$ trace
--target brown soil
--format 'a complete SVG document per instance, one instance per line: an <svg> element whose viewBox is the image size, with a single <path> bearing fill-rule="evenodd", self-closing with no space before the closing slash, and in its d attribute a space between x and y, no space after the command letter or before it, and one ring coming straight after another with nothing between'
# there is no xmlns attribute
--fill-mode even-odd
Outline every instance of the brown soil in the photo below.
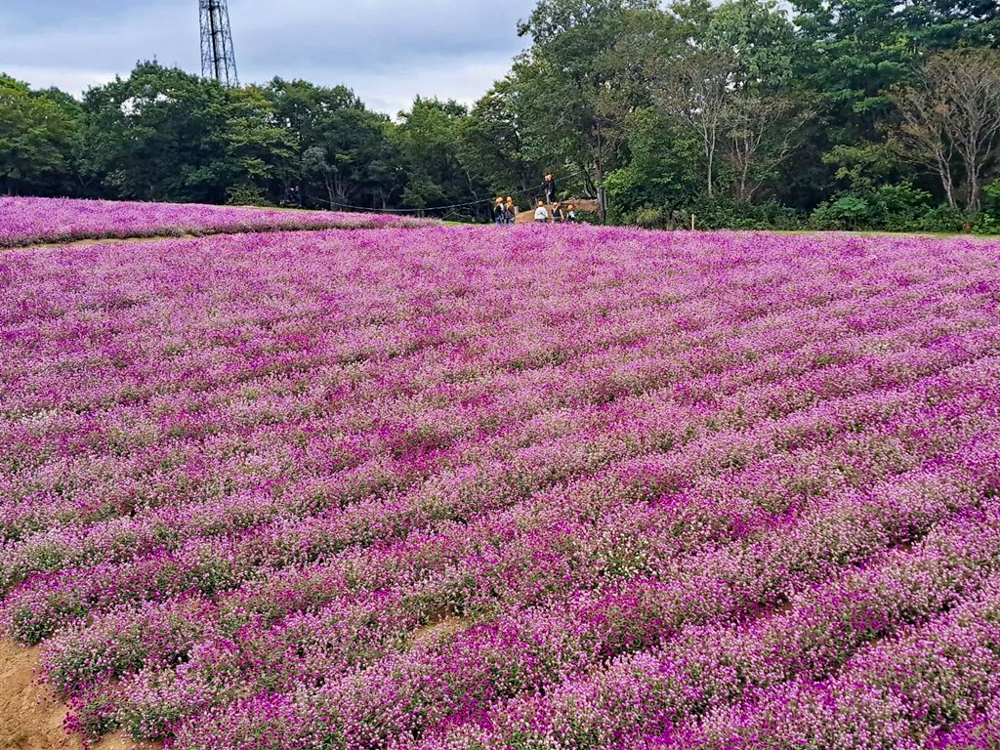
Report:
<svg viewBox="0 0 1000 750"><path fill-rule="evenodd" d="M373 225L334 225L305 228L275 226L271 227L262 227L252 230L207 229L196 233L171 234L128 237L93 237L74 240L64 240L31 242L26 245L0 246L0 252L47 249L113 244L132 244L136 243L223 236L232 237L247 235L281 233L311 233L327 231L354 231L377 228ZM398 226L400 229L417 227ZM577 210L585 211L588 209L582 207ZM432 223L427 226L436 226Z"/></svg>
<svg viewBox="0 0 1000 750"><path fill-rule="evenodd" d="M411 638L411 644L416 645L436 640L455 633L467 627L467 623L460 617L445 613L432 617L431 622L415 631Z"/></svg>
<svg viewBox="0 0 1000 750"><path fill-rule="evenodd" d="M597 200L587 199L580 200L562 200L561 202L564 208L571 203L574 204L577 213L599 213L599 208ZM518 213L516 219L516 223L521 224L534 222L534 213L535 207L529 209L523 210Z"/></svg>
<svg viewBox="0 0 1000 750"><path fill-rule="evenodd" d="M127 238L88 238L77 240L54 242L45 242L13 247L0 247L0 252L33 250L31 251L102 245L129 244L155 242L167 240L192 239L199 236L192 234L170 235Z"/></svg>
<svg viewBox="0 0 1000 750"><path fill-rule="evenodd" d="M78 737L68 735L62 726L69 709L57 700L51 689L40 682L38 672L40 657L40 647L23 647L5 639L0 641L0 750L154 750L159 746L149 743L137 743L120 734L109 735L97 743L88 745Z"/></svg>

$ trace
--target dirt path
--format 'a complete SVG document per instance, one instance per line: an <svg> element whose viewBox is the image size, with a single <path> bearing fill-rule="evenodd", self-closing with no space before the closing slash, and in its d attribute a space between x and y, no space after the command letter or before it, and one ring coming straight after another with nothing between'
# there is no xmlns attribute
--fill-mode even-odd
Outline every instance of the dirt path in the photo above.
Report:
<svg viewBox="0 0 1000 750"><path fill-rule="evenodd" d="M592 199L579 199L577 200L561 200L560 202L564 208L569 204L573 204L577 213L590 213L595 214L599 213L599 207L597 201ZM520 224L531 223L534 221L534 213L535 209L533 205L531 208L518 212L516 219L516 223Z"/></svg>
<svg viewBox="0 0 1000 750"><path fill-rule="evenodd" d="M39 682L40 647L21 647L10 640L0 640L0 750L133 750L156 750L157 745L134 742L119 734L111 735L87 748L81 738L68 736L62 726L69 709L58 701L51 690Z"/></svg>
<svg viewBox="0 0 1000 750"><path fill-rule="evenodd" d="M267 226L250 229L207 229L196 231L127 237L118 236L110 237L94 236L60 240L46 239L19 245L0 245L0 252L8 251L46 249L103 244L147 242L211 237L287 233L313 233L331 231L358 231L380 229L408 229L429 228L439 225L431 222L424 227L408 225L393 226L389 225L383 226L361 223L353 225L297 226Z"/></svg>

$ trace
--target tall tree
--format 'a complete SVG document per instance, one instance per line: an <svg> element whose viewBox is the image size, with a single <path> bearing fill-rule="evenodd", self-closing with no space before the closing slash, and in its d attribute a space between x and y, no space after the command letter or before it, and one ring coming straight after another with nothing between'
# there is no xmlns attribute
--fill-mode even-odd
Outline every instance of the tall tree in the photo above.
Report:
<svg viewBox="0 0 1000 750"><path fill-rule="evenodd" d="M733 195L740 200L751 200L789 154L793 138L804 120L804 110L794 102L790 88L796 42L792 25L772 0L728 0L712 12L698 6L677 5L674 12L696 13L703 24L676 55L664 57L658 81L658 101L669 116L698 133L704 151L706 192L709 197L715 196L717 155L724 152L732 169Z"/></svg>
<svg viewBox="0 0 1000 750"><path fill-rule="evenodd" d="M466 202L483 201L487 198L487 187L466 169L460 154L460 139L468 113L467 107L456 102L417 97L410 110L402 113L394 133L401 150L402 160L408 179L403 195L405 206L422 209L440 208ZM477 206L470 206L458 214L477 214ZM485 216L488 209L479 207L478 212Z"/></svg>
<svg viewBox="0 0 1000 750"><path fill-rule="evenodd" d="M614 219L619 220L633 215L637 209L687 205L703 188L703 174L699 158L701 143L697 135L687 128L679 127L656 107L648 107L636 112L630 123L628 146L629 156L627 164L609 174L607 180L610 208Z"/></svg>
<svg viewBox="0 0 1000 750"><path fill-rule="evenodd" d="M260 88L251 86L245 88L228 90L225 102L225 128L221 135L225 157L217 162L221 167L216 178L227 186L227 197L230 202L265 202L286 195L288 187L297 177L299 168L297 152L298 141L296 133L282 126L272 104Z"/></svg>
<svg viewBox="0 0 1000 750"><path fill-rule="evenodd" d="M899 12L905 22L907 32L917 49L942 50L960 47L1000 47L1000 6L993 0L910 0L899 5Z"/></svg>
<svg viewBox="0 0 1000 750"><path fill-rule="evenodd" d="M282 125L269 99L258 88L229 89L211 81L153 63L141 63L130 76L87 91L83 102L88 118L85 158L90 169L103 177L104 184L118 197L148 200L194 201L220 203L228 200L262 202L280 199L283 185L294 179L296 136Z"/></svg>
<svg viewBox="0 0 1000 750"><path fill-rule="evenodd" d="M774 0L728 0L718 7L707 29L707 49L732 62L728 101L724 112L725 134L724 146L733 170L733 194L739 200L750 201L791 153L797 133L811 114L803 104L802 92L794 86L794 61L798 53L798 45L792 25Z"/></svg>
<svg viewBox="0 0 1000 750"><path fill-rule="evenodd" d="M540 175L546 167L529 148L530 128L524 123L522 97L517 78L509 76L498 82L474 106L465 120L461 131L460 158L466 169L476 178L486 183L494 194L523 193L538 185Z"/></svg>
<svg viewBox="0 0 1000 750"><path fill-rule="evenodd" d="M81 137L83 125L82 111L76 102L59 90L32 91L28 85L0 73L0 193L17 191L47 194L74 192L74 151Z"/></svg>
<svg viewBox="0 0 1000 750"><path fill-rule="evenodd" d="M706 192L710 198L715 195L717 154L727 125L726 121L731 95L731 79L734 66L731 54L727 51L694 48L678 58L668 61L658 85L658 101L665 112L677 122L686 125L698 134L704 152Z"/></svg>
<svg viewBox="0 0 1000 750"><path fill-rule="evenodd" d="M623 124L641 102L628 100L645 87L634 85L634 74L642 75L642 67L635 65L640 40L644 46L659 38L669 26L670 18L659 12L655 0L540 0L530 17L519 26L519 34L532 38L532 48L515 62L513 77L521 92L526 121L530 123L529 148L537 160L549 162L550 167L569 165L584 173L597 194L603 215L605 205L604 184L606 173L620 164L626 139ZM615 85L630 80L633 86Z"/></svg>
<svg viewBox="0 0 1000 750"><path fill-rule="evenodd" d="M401 189L399 176L388 164L400 160L388 134L391 125L387 117L370 111L353 91L343 86L321 87L302 80L288 81L276 77L264 91L274 105L278 121L296 134L301 168L299 190L301 200L308 205L357 203L367 206L384 208Z"/></svg>
<svg viewBox="0 0 1000 750"><path fill-rule="evenodd" d="M950 206L956 206L956 160L960 165L967 210L980 211L984 173L994 158L1000 132L1000 53L984 49L944 51L933 55L921 69L913 85L894 89L893 97L902 114L899 136L910 155L940 176Z"/></svg>

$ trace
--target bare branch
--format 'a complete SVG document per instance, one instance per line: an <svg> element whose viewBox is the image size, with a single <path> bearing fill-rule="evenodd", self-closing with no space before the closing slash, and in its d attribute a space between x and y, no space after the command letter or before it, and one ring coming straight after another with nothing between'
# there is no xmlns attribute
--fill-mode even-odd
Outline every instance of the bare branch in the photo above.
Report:
<svg viewBox="0 0 1000 750"><path fill-rule="evenodd" d="M679 59L672 61L658 78L657 101L668 115L694 128L701 136L707 162L707 191L709 196L714 195L714 166L720 139L723 135L724 116L733 91L732 80L734 66L731 59L717 51L695 50Z"/></svg>
<svg viewBox="0 0 1000 750"><path fill-rule="evenodd" d="M965 193L967 210L980 211L983 176L993 157L1000 131L1000 54L992 50L971 49L944 52L931 57L920 71L913 86L892 91L892 97L902 116L898 139L904 147L904 155L940 176L951 207L957 206L957 192ZM956 187L956 173L963 177L961 188Z"/></svg>

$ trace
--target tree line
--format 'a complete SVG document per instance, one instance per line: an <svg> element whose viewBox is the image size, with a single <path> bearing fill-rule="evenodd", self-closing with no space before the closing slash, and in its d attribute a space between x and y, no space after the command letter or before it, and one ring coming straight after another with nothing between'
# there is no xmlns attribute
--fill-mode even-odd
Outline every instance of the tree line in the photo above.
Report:
<svg viewBox="0 0 1000 750"><path fill-rule="evenodd" d="M793 0L788 10L773 0L675 0L541 0L516 31L528 42L504 76L472 106L421 97L395 118L371 111L349 88L283 80L232 89L154 62L139 63L129 76L89 90L78 100L56 89L37 90L0 73L0 193L101 197L146 200L414 210L454 218L487 220L494 195L514 195L526 207L539 194L542 173L556 172L563 195L598 197L609 221L657 227L686 226L694 213L702 227L823 228L957 231L1000 229L1000 51L1000 10L992 0Z"/></svg>

